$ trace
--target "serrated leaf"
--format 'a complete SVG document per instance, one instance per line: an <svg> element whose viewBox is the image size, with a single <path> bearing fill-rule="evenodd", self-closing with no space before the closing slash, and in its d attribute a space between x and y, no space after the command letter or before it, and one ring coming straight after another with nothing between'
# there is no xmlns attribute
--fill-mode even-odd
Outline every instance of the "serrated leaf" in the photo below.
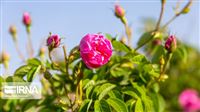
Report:
<svg viewBox="0 0 200 112"><path fill-rule="evenodd" d="M100 91L98 99L101 100L104 96L108 94L109 91L116 87L117 86L109 83L105 83L107 84L103 84L99 89L99 93Z"/></svg>
<svg viewBox="0 0 200 112"><path fill-rule="evenodd" d="M94 106L94 111L97 112L111 112L110 108L108 104L105 100L96 100Z"/></svg>
<svg viewBox="0 0 200 112"><path fill-rule="evenodd" d="M23 77L26 75L27 75L27 73L31 70L33 66L29 65L25 65L20 67L15 71L14 76L18 76Z"/></svg>
<svg viewBox="0 0 200 112"><path fill-rule="evenodd" d="M112 106L113 109L117 112L128 112L128 110L125 103L121 100L116 98L110 98L106 100L109 105Z"/></svg>

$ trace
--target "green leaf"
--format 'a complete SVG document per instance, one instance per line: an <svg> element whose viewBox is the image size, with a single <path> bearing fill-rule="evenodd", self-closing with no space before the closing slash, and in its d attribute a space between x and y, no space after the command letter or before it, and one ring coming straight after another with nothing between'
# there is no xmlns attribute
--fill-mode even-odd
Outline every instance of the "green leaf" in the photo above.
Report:
<svg viewBox="0 0 200 112"><path fill-rule="evenodd" d="M140 38L137 44L139 46L140 46L149 41L153 38L152 32L145 32Z"/></svg>
<svg viewBox="0 0 200 112"><path fill-rule="evenodd" d="M86 90L86 98L89 98L87 99L91 98L93 88L95 87L93 86L89 86Z"/></svg>
<svg viewBox="0 0 200 112"><path fill-rule="evenodd" d="M128 112L128 110L125 103L121 100L116 98L110 98L106 100L109 105L112 106L113 109L117 112Z"/></svg>
<svg viewBox="0 0 200 112"><path fill-rule="evenodd" d="M136 104L136 100L132 99L131 99L127 101L126 104L130 112L132 112L134 108L133 109L135 102Z"/></svg>
<svg viewBox="0 0 200 112"><path fill-rule="evenodd" d="M93 101L92 98L88 104L87 108L87 112L89 112L90 107Z"/></svg>
<svg viewBox="0 0 200 112"><path fill-rule="evenodd" d="M6 82L25 82L24 79L20 78L22 77L14 76L9 76L6 78Z"/></svg>
<svg viewBox="0 0 200 112"><path fill-rule="evenodd" d="M28 59L27 61L28 65L38 66L41 65L41 61L36 58L31 58L33 59Z"/></svg>
<svg viewBox="0 0 200 112"><path fill-rule="evenodd" d="M96 100L94 106L94 111L97 112L111 112L110 108L108 104L105 100Z"/></svg>
<svg viewBox="0 0 200 112"><path fill-rule="evenodd" d="M134 91L128 90L126 91L123 92L123 93L133 97L134 99L138 99L139 97Z"/></svg>
<svg viewBox="0 0 200 112"><path fill-rule="evenodd" d="M105 35L107 39L112 40L113 39L112 35L108 34L107 32Z"/></svg>
<svg viewBox="0 0 200 112"><path fill-rule="evenodd" d="M147 60L145 56L143 55L137 55L135 56L130 59L132 63L139 64L143 62L147 62Z"/></svg>
<svg viewBox="0 0 200 112"><path fill-rule="evenodd" d="M153 104L153 106L154 112L163 112L165 108L165 103L163 97L159 94L154 93L150 94Z"/></svg>
<svg viewBox="0 0 200 112"><path fill-rule="evenodd" d="M20 67L15 71L14 76L18 76L23 77L26 75L27 75L27 73L31 70L33 66L29 65L25 65Z"/></svg>
<svg viewBox="0 0 200 112"><path fill-rule="evenodd" d="M153 55L152 59L152 63L159 63L159 61L162 55L164 55L165 51L163 46L161 44L160 46L156 46L153 51L152 53Z"/></svg>
<svg viewBox="0 0 200 112"><path fill-rule="evenodd" d="M87 112L87 108L90 101L91 100L87 99L83 101L79 110L79 112Z"/></svg>
<svg viewBox="0 0 200 112"><path fill-rule="evenodd" d="M139 99L136 101L135 108L135 112L144 112L144 111L141 99Z"/></svg>
<svg viewBox="0 0 200 112"><path fill-rule="evenodd" d="M121 100L123 100L122 94L118 91L116 90L112 90L107 94L112 98L117 98Z"/></svg>
<svg viewBox="0 0 200 112"><path fill-rule="evenodd" d="M109 91L116 87L116 85L108 83L105 84L103 84L99 89L99 93L100 91L98 99L101 100L104 96L108 94Z"/></svg>
<svg viewBox="0 0 200 112"><path fill-rule="evenodd" d="M131 50L128 46L119 41L115 40L112 40L112 45L115 51L116 50L117 51L130 52Z"/></svg>
<svg viewBox="0 0 200 112"><path fill-rule="evenodd" d="M32 81L36 74L40 71L41 67L41 65L37 67L33 67L30 71L29 73L28 71L27 80L28 82L32 82Z"/></svg>

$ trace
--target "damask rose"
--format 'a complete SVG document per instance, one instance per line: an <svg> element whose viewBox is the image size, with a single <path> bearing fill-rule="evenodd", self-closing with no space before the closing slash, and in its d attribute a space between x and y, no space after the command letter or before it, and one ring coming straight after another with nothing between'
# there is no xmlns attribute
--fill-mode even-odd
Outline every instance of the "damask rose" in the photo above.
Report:
<svg viewBox="0 0 200 112"><path fill-rule="evenodd" d="M102 35L100 34L86 34L82 39L80 43L80 54L83 61L86 65L87 67L91 69L100 67L105 64L109 61L112 54L112 47L111 42Z"/></svg>
<svg viewBox="0 0 200 112"><path fill-rule="evenodd" d="M47 40L47 45L51 51L53 48L55 48L59 47L61 40L61 38L57 35L50 35Z"/></svg>
<svg viewBox="0 0 200 112"><path fill-rule="evenodd" d="M177 45L176 44L176 39L174 35L170 35L166 41L165 44L165 49L169 52L171 53L172 52L176 49Z"/></svg>
<svg viewBox="0 0 200 112"><path fill-rule="evenodd" d="M184 110L186 112L195 112L200 111L200 99L196 90L191 89L187 89L185 90L180 94L179 99L179 103Z"/></svg>

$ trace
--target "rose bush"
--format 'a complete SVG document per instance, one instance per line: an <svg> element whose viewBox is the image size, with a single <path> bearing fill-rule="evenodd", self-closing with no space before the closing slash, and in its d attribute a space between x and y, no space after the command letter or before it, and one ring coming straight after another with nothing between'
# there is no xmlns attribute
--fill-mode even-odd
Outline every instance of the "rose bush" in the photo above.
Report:
<svg viewBox="0 0 200 112"><path fill-rule="evenodd" d="M18 53L23 62L24 65L18 68L11 76L5 77L0 77L0 82L33 82L37 76L42 85L42 99L38 100L25 99L0 99L0 106L3 111L39 111L44 112L48 111L89 112L93 111L98 112L162 112L166 110L176 111L180 111L181 107L185 111L198 111L199 109L200 100L195 90L187 90L182 93L180 92L185 89L183 88L177 91L170 88L174 86L177 79L170 74L177 73L185 71L176 66L181 66L180 60L186 59L184 45L177 39L175 35L169 35L166 30L167 25L170 24L171 20L164 25L160 25L162 18L163 9L167 1L163 0L161 2L161 12L160 17L153 28L144 32L137 43L137 47L133 48L131 45L132 30L130 28L125 14L125 10L119 5L115 5L114 11L115 16L120 19L125 29L126 37L119 37L108 34L101 33L93 34L89 32L80 41L79 45L75 46L68 54L61 38L57 34L49 35L46 39L46 47L41 47L37 57L32 57L33 49L32 51L30 46L29 59L25 59L17 46L17 31L15 27L11 27L10 31L11 35L14 39ZM31 31L30 27L32 20L28 12L23 14L23 22L27 30L30 45L31 45L30 33ZM54 49L62 49L64 58L63 60L55 61L52 57ZM10 57L7 53L3 52L1 55L0 61L7 69ZM176 13L175 17L187 13L186 9L190 9L191 4L190 0L183 9ZM174 103L167 97L173 97L174 96L170 93L176 91L175 107L171 106ZM177 94L180 95L178 101ZM197 68L193 68L193 70L197 70ZM123 41L127 39L129 41ZM177 105L179 101L180 105Z"/></svg>

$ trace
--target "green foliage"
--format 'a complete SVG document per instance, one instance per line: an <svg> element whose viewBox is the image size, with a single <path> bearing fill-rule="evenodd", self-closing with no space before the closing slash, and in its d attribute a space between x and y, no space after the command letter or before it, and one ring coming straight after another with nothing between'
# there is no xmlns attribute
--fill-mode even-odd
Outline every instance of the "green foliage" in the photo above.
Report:
<svg viewBox="0 0 200 112"><path fill-rule="evenodd" d="M24 65L20 66L14 73L13 75L6 77L0 77L0 82L29 82L33 82L35 79L40 81L42 85L42 99L38 100L6 99L0 99L0 107L4 112L27 111L34 111L49 112L53 111L60 112L66 111L79 112L152 112L163 112L166 110L172 111L176 110L180 111L180 108L177 103L178 95L186 87L195 88L200 91L199 85L200 75L200 68L199 70L200 63L199 59L200 53L187 45L181 44L178 40L178 46L175 52L171 53L166 51L163 45L165 39L168 35L166 32L166 28L158 24L158 28L155 28L156 24L153 20L144 20L147 22L142 35L137 43L137 47L133 48L110 34L104 34L111 41L113 49L113 53L111 58L108 63L96 69L88 69L82 60L81 61L79 46L76 46L67 54L63 45L64 56L64 60L54 61L51 56L51 52L49 50L49 57L45 58L41 56L36 58L27 59ZM127 22L124 23L127 37L130 44L131 36L131 31ZM144 48L142 53L138 52L139 48ZM155 39L159 39L160 43L154 43ZM181 13L186 13L189 11L187 10ZM122 20L126 20L125 15ZM168 80L164 76L169 76ZM167 81L164 83L160 82L162 81Z"/></svg>

